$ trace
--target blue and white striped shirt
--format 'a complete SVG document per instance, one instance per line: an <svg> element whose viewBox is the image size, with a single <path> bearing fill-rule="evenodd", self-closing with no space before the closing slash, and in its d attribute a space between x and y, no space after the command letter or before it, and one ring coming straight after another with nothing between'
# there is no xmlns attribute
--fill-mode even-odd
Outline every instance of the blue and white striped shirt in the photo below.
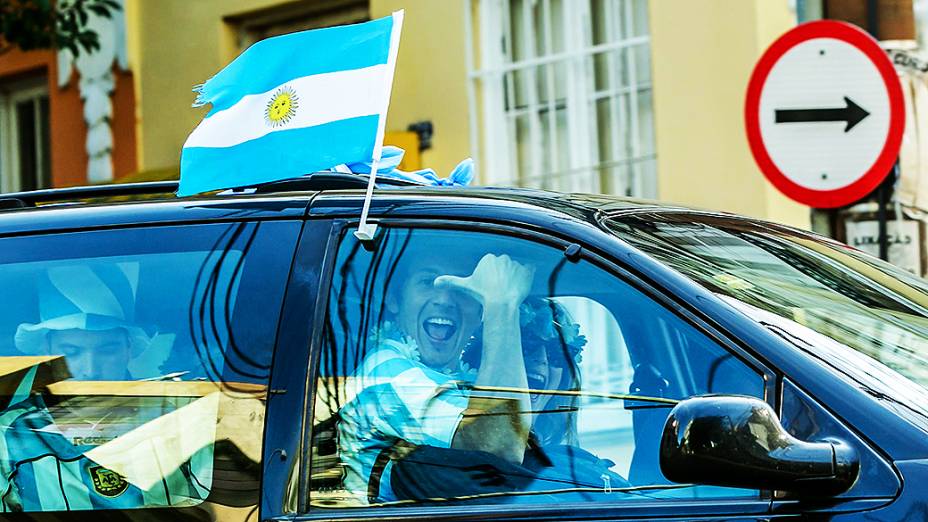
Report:
<svg viewBox="0 0 928 522"><path fill-rule="evenodd" d="M20 511L31 512L135 508L157 506L186 506L198 504L207 497L212 477L212 447L202 448L178 469L163 472L160 482L144 490L129 482L124 477L89 458L85 453L97 446L68 439L55 422L41 395L30 393L37 369L33 367L23 379L8 407L0 412L0 512ZM158 453L153 445L151 451ZM193 466L194 459L199 465Z"/></svg>
<svg viewBox="0 0 928 522"><path fill-rule="evenodd" d="M201 486L188 464L165 477L149 490L143 490L128 482L117 473L98 464L86 456L85 452L95 446L75 446L58 431L40 396L34 395L28 399L10 407L0 415L0 512L17 511L30 512L137 508L160 506L185 506L199 504L207 496L208 490Z"/></svg>
<svg viewBox="0 0 928 522"><path fill-rule="evenodd" d="M407 343L392 339L378 340L376 348L364 358L353 378L346 379L347 397L353 397L340 411L340 421L338 427L338 441L340 458L347 469L345 488L364 503L369 502L368 489L374 464L381 452L394 446L396 442L403 441L413 444L448 448L466 409L469 397L469 385L473 383L473 375L463 371L448 374L437 371L418 361L418 351ZM389 475L391 466L388 462L381 476L377 502L396 500L390 486Z"/></svg>

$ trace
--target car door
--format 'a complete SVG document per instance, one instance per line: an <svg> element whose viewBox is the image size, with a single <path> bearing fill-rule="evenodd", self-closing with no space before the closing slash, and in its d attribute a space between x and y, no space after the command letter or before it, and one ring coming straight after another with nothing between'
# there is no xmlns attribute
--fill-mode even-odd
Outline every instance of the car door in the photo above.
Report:
<svg viewBox="0 0 928 522"><path fill-rule="evenodd" d="M0 302L0 388L4 389L0 449L0 484L4 512L25 512L30 519L85 520L91 518L199 520L256 519L264 460L262 449L266 398L282 301L301 224L301 220L251 221L176 224L0 236L0 280L5 296Z"/></svg>
<svg viewBox="0 0 928 522"><path fill-rule="evenodd" d="M672 484L661 475L657 453L659 436L670 407L686 397L714 393L750 395L772 402L776 375L698 317L683 310L644 281L575 242L527 232L526 228L454 221L382 219L376 243L361 244L351 233L354 221L336 220L330 237L318 302L312 311L315 328L308 371L302 475L291 470L286 488L291 493L279 516L297 519L374 519L381 517L452 519L463 517L562 520L589 517L630 519L660 517L665 519L766 517L771 503L769 491ZM466 331L466 296L444 297L453 302L442 317L416 316L421 322L404 320L403 307L419 298L415 285L433 286L436 275L467 277L485 257L505 257L533 273L527 297L520 307L519 342L513 349L522 351L527 388L481 386L482 349L491 345L483 324ZM463 419L500 414L474 405L472 398L500 391L529 396L532 419L522 459L515 463L488 451L461 450L454 440ZM435 343L452 346L461 359L440 368L432 362ZM425 260L447 268L447 273L431 272L416 281Z"/></svg>
<svg viewBox="0 0 928 522"><path fill-rule="evenodd" d="M870 316L911 306L905 300L840 266L852 258L849 250L799 231L743 219L700 213L660 212L638 215L633 213L604 220L609 230L647 256L636 257L636 270L647 272L655 283L684 297L689 307L699 303L699 311L743 342L758 357L777 369L777 403L782 426L792 435L802 441L839 440L855 449L860 465L859 477L849 490L824 498L777 492L771 511L782 516L831 513L851 519L862 511L876 521L882 515L870 510L892 503L904 488L891 459L911 459L924 455L924 432L905 419L905 408L898 408L893 397L853 378L859 374L905 389L913 385L878 362L852 350L848 344L858 335L891 350L907 346L896 338L873 336L865 325L874 323ZM832 333L820 325L824 323L838 326ZM915 316L909 324L918 324Z"/></svg>

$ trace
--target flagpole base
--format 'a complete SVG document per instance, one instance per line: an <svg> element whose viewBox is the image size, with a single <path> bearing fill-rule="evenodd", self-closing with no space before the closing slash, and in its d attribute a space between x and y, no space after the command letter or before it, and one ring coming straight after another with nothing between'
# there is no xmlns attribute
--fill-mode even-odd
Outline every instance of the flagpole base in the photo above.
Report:
<svg viewBox="0 0 928 522"><path fill-rule="evenodd" d="M376 233L377 225L372 223L364 223L358 226L360 227L354 233L355 237L362 241L372 241Z"/></svg>

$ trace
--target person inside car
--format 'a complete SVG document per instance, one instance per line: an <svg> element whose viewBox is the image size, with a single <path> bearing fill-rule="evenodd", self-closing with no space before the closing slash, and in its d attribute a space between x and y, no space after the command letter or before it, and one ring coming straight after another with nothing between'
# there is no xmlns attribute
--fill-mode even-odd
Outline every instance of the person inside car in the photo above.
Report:
<svg viewBox="0 0 928 522"><path fill-rule="evenodd" d="M3 453L0 463L0 506L3 511L31 511L134 508L149 505L179 505L204 498L207 492L196 484L195 472L185 465L184 469L170 472L154 486L144 490L131 483L123 475L88 456L96 449L119 438L125 431L143 421L145 413L131 403L108 400L106 395L72 404L64 397L51 396L51 403L33 388L38 366L33 366L23 377L5 410L0 413ZM117 387L132 377L127 369L130 360L148 347L150 338L144 329L134 322L135 290L124 267L112 262L51 267L42 272L36 285L40 322L20 324L14 338L17 349L27 355L62 355L72 378L83 381L112 381L109 385Z"/></svg>
<svg viewBox="0 0 928 522"><path fill-rule="evenodd" d="M504 462L484 456L420 446L393 463L394 492L400 500L426 500L434 498L472 498L476 496L497 495L498 501L518 502L521 493L531 492L533 496L545 491L558 490L562 501L570 488L583 492L625 487L630 483L611 469L616 463L598 457L580 447L577 431L577 414L581 387L579 365L582 350L587 341L564 307L553 299L530 297L520 305L520 334L532 415L531 429L522 461L518 464ZM483 356L483 340L479 329L462 354L463 365L479 369Z"/></svg>
<svg viewBox="0 0 928 522"><path fill-rule="evenodd" d="M531 398L519 391L529 387L520 342L519 308L531 289L534 269L505 255L485 254L476 264L458 249L451 251L431 245L399 260L393 285L386 290L386 318L369 337L368 350L351 381L353 399L340 410L338 429L339 454L346 468L345 486L363 501L380 502L397 500L390 481L392 462L416 447L449 448L515 465L522 464L531 424ZM485 354L479 369L469 369L461 362L462 351L478 327L481 332Z"/></svg>
<svg viewBox="0 0 928 522"><path fill-rule="evenodd" d="M135 296L133 286L124 268L116 264L101 263L93 265L76 265L53 267L45 271L38 282L39 322L19 324L14 339L16 348L26 355L64 355L71 376L78 380L130 380L128 362L146 349L152 341L144 329L134 323Z"/></svg>

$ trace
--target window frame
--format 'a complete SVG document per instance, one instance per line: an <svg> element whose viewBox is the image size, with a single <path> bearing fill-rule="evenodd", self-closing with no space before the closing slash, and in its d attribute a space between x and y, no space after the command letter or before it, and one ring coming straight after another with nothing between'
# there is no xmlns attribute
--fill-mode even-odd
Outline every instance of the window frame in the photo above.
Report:
<svg viewBox="0 0 928 522"><path fill-rule="evenodd" d="M600 254L595 245L582 243L550 231L536 230L500 223L484 222L463 218L433 218L399 217L378 220L379 226L386 228L412 228L486 233L527 241L563 251L570 245L581 246L576 260L590 263L638 291L707 337L763 378L764 400L778 411L779 405L781 376L753 355L733 337L714 327L704 318L682 306L678 301L642 276L635 273L616 260ZM310 362L307 380L301 450L302 465L300 470L297 520L378 519L382 517L441 519L467 515L498 513L499 506L490 505L441 506L320 508L310 506L309 476L311 459L313 418L323 330L329 301L338 250L346 234L359 225L357 218L335 218L332 222L317 298L312 337L309 350ZM586 511L596 512L600 516L650 516L736 514L768 514L773 491L761 489L758 497L738 499L672 499L584 503L506 505L513 517L529 513L557 520Z"/></svg>
<svg viewBox="0 0 928 522"><path fill-rule="evenodd" d="M24 240L83 234L130 234L136 231L164 231L168 229L175 229L180 242L191 241L191 228L232 226L246 224L258 226L265 223L292 223L293 231L280 231L273 233L275 240L287 239L286 243L277 241L276 256L286 256L287 273L282 275L284 282L283 297L279 304L277 322L274 328L275 342L272 348L262 431L260 438L262 445L257 502L247 507L253 507L255 512L265 513L265 502L271 461L281 450L272 446L273 441L268 434L279 431L281 412L272 417L271 405L274 400L284 396L278 386L282 367L288 364L285 357L277 357L282 350L282 330L290 301L286 298L290 293L294 262L302 244L304 231L311 223L294 216L279 218L249 218L186 220L181 219L149 222L142 221L125 224L90 225L85 227L68 226L60 228L26 230L20 233L0 233L0 241L9 239ZM176 519L192 512L202 512L217 504L204 499L200 504L178 508L171 506L102 510L56 511L41 511L27 512L26 515L39 519L49 517L62 520L84 520L94 514L107 519L117 514L126 520L148 520L152 518ZM301 347L306 345L306 336L299 339ZM288 344L288 355L296 353ZM275 405L275 412L283 409ZM329 227L325 226L325 233L329 233ZM122 243L109 242L110 246Z"/></svg>
<svg viewBox="0 0 928 522"><path fill-rule="evenodd" d="M317 0L316 2L301 3L293 2L225 16L222 21L232 30L236 49L240 52L262 39L292 33L298 31L358 23L370 20L369 0Z"/></svg>
<svg viewBox="0 0 928 522"><path fill-rule="evenodd" d="M484 181L488 185L536 186L571 192L607 192L636 197L657 197L653 94L649 114L639 111L639 99L653 93L653 79L639 81L636 48L644 46L651 55L651 34L634 35L635 9L647 9L647 3L631 0L604 0L600 11L585 1L578 11L571 0L564 0L560 13L550 0L542 0L541 6L546 20L541 31L534 31L533 15L523 3L523 12L516 12L510 0L462 0L466 42L465 53L468 75L467 87L472 155L488 176ZM600 132L599 102L608 102L610 140L601 147L597 136ZM516 73L527 75L526 86L528 102L521 108L515 108ZM545 90L556 91L557 77L563 77L565 94L559 98L550 91L547 101L540 100L539 78L547 78ZM609 85L603 89L596 86L597 57L604 59ZM595 44L595 17L602 17L610 41ZM553 20L558 17L565 19L562 31L564 49L556 50ZM527 138L524 145L516 137L520 113L527 115ZM512 31L512 21L516 17L533 27L520 35ZM532 159L525 165L519 165L520 149L528 148ZM530 55L513 60L515 47ZM557 114L563 107L565 126L561 130ZM560 132L566 133L565 147L559 151ZM651 128L650 143L641 134ZM628 76L627 81L620 80L624 71ZM563 168L559 159L567 155ZM543 42L544 51L535 50Z"/></svg>
<svg viewBox="0 0 928 522"><path fill-rule="evenodd" d="M50 102L49 89L44 76L38 79L26 80L8 85L0 91L0 189L4 192L14 192L22 190L22 166L20 160L21 153L19 145L19 121L16 108L17 104L24 101L31 101L33 105L32 115L34 126L33 130L36 160L36 177L34 181L38 189L51 188L45 185L42 170L51 168L51 143L46 144L42 129L39 103L43 97ZM51 114L49 105L47 128L51 125ZM42 155L46 147L49 152L48 158Z"/></svg>

